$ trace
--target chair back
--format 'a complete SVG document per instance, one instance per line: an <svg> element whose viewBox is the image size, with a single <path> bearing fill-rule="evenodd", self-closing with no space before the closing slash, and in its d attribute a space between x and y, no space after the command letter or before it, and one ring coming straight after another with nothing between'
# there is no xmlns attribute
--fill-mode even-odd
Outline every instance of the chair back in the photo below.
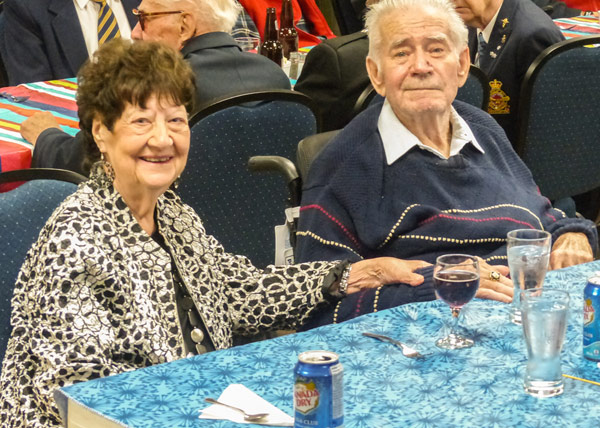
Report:
<svg viewBox="0 0 600 428"><path fill-rule="evenodd" d="M369 83L363 90L357 99L352 111L352 117L354 117L371 105L371 103L375 103L378 99L379 100L383 101L384 98L379 96L371 83Z"/></svg>
<svg viewBox="0 0 600 428"><path fill-rule="evenodd" d="M40 231L54 210L65 198L76 190L78 183L87 179L72 171L41 169L30 169L4 172L0 174L0 183L19 182L26 182L15 189L5 193L0 193L0 362L4 356L8 339L11 332L10 320L12 295L18 273L25 259L26 253L37 239Z"/></svg>
<svg viewBox="0 0 600 428"><path fill-rule="evenodd" d="M335 130L309 136L301 140L298 145L296 156L296 164L298 169L298 173L302 181L306 180L310 166L313 161L323 149L341 130Z"/></svg>
<svg viewBox="0 0 600 428"><path fill-rule="evenodd" d="M459 88L456 99L467 103L487 111L487 107L489 103L489 98L490 90L487 76L485 74L482 70L471 64L468 77L464 85Z"/></svg>
<svg viewBox="0 0 600 428"><path fill-rule="evenodd" d="M5 18L3 14L3 0L0 4L0 87L8 86L8 77L6 69L4 63L4 58L6 58L6 52L5 47L4 36Z"/></svg>
<svg viewBox="0 0 600 428"><path fill-rule="evenodd" d="M276 91L264 91L224 98L200 110L191 120L191 143L189 159L178 190L183 202L193 207L200 215L208 233L214 235L224 246L227 251L248 256L256 266L262 267L272 263L275 243L273 228L284 221L284 212L288 195L276 173L251 174L247 165L249 158L255 155L278 155L289 159L293 158L298 141L319 131L316 110L311 98L293 91L281 90Z"/></svg>
<svg viewBox="0 0 600 428"><path fill-rule="evenodd" d="M600 186L600 121L597 116L600 111L600 72L600 36L591 36L571 39L554 45L544 50L533 62L526 73L521 90L519 112L519 132L517 151L529 168L542 194L552 200L559 199L583 193Z"/></svg>

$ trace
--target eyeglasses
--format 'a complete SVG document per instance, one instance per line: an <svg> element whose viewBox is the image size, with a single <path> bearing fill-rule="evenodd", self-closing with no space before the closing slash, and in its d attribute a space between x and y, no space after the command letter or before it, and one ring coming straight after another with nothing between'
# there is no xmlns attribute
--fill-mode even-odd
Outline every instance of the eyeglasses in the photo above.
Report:
<svg viewBox="0 0 600 428"><path fill-rule="evenodd" d="M133 9L132 12L138 19L142 31L145 31L145 24L147 19L153 17L165 15L176 14L180 14L185 12L183 11L174 11L152 12L148 13L137 9Z"/></svg>

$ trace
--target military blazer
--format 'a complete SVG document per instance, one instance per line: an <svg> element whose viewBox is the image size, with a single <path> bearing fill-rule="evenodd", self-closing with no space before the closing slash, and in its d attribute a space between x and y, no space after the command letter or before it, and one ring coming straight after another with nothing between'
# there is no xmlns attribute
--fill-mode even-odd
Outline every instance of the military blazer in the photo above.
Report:
<svg viewBox="0 0 600 428"><path fill-rule="evenodd" d="M489 78L490 97L488 111L498 122L502 126L513 146L517 143L517 117L521 85L526 72L533 61L543 50L557 42L564 40L564 36L546 13L529 0L504 0L500 9L489 40L485 49L479 60L479 67ZM477 34L477 29L469 29L469 45L472 63L478 51Z"/></svg>
<svg viewBox="0 0 600 428"><path fill-rule="evenodd" d="M142 229L121 197L97 166L89 182L84 183L54 212L27 256L15 286L11 324L13 329L2 368L0 399L0 427L60 427L60 419L51 394L57 387L185 357L184 346L176 305L171 257ZM281 267L255 268L246 257L228 254L213 236L207 235L197 214L170 190L157 200L156 224L172 255L181 277L197 307L210 337L218 350L232 346L232 334L251 335L265 329L294 328L310 316L325 298L322 289L326 276L337 263L320 262Z"/></svg>

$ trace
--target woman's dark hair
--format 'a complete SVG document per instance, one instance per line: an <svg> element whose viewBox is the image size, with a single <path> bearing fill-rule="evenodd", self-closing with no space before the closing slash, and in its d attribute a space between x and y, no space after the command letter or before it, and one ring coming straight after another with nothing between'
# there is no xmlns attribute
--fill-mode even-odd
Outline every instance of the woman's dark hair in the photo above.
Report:
<svg viewBox="0 0 600 428"><path fill-rule="evenodd" d="M154 95L163 100L168 100L185 107L189 115L192 112L195 94L194 75L189 65L185 62L180 53L167 46L155 42L133 41L115 39L103 45L96 51L91 60L87 61L78 73L78 84L77 99L80 128L85 138L85 151L84 170L88 171L93 163L100 159L100 153L92 135L93 118L97 118L111 131L115 122L122 114L127 104L135 105L145 108L147 100Z"/></svg>

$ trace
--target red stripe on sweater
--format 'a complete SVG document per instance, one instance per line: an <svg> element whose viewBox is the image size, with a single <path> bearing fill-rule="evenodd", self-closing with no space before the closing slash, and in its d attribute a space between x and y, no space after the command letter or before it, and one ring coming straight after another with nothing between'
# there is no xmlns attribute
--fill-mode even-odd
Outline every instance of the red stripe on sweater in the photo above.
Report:
<svg viewBox="0 0 600 428"><path fill-rule="evenodd" d="M466 221L478 222L497 221L508 221L516 223L522 225L526 226L532 229L535 229L535 227L529 223L521 221L508 217L501 217L478 219L474 218L462 217L456 217L444 214L438 214L427 219L419 223L420 226L433 221L438 218L442 218L455 220Z"/></svg>
<svg viewBox="0 0 600 428"><path fill-rule="evenodd" d="M353 234L349 232L347 228L336 218L329 213L322 207L316 204L311 204L313 205L308 205L300 208L300 211L303 211L311 209L316 209L320 211L328 217L332 221L339 226L346 236L354 243L357 248L360 248L361 246L357 239L355 238Z"/></svg>

